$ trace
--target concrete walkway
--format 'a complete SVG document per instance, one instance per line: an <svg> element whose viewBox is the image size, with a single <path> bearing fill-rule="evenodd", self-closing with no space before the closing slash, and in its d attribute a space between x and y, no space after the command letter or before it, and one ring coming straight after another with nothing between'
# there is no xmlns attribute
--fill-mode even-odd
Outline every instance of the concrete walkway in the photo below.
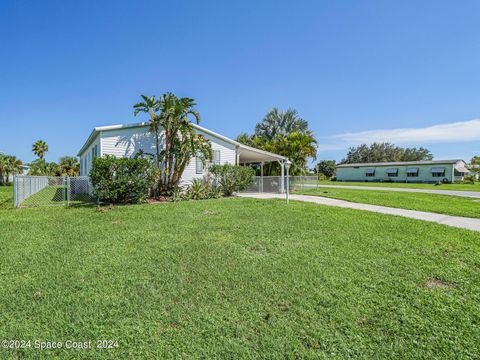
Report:
<svg viewBox="0 0 480 360"><path fill-rule="evenodd" d="M476 231L480 231L480 219L460 217L419 211L395 208L350 202L342 200L327 198L319 196L297 195L291 195L288 197L292 200L296 200L315 203L323 205L362 210L398 216L433 222L450 226ZM261 199L285 199L285 194L256 193L242 193L237 196Z"/></svg>
<svg viewBox="0 0 480 360"><path fill-rule="evenodd" d="M319 188L336 188L349 189L370 190L406 192L425 193L444 195L456 196L472 198L480 198L480 192L467 191L449 190L418 189L410 188L400 188L376 187L372 186L338 185L318 185ZM306 184L303 186L316 189L317 185L311 184Z"/></svg>

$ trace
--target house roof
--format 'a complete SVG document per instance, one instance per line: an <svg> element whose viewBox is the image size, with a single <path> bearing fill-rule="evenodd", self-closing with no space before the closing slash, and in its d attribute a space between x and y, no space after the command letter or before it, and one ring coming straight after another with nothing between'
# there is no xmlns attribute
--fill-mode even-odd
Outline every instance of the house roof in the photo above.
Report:
<svg viewBox="0 0 480 360"><path fill-rule="evenodd" d="M447 164L456 164L459 162L465 162L460 159L455 159L453 160L440 160L420 161L398 162L389 162L367 163L363 163L343 164L337 165L337 168L360 167L384 166L399 166L420 165L424 165Z"/></svg>
<svg viewBox="0 0 480 360"><path fill-rule="evenodd" d="M248 146L240 143L234 140L210 130L194 123L192 123L193 127L203 132L226 142L234 145L240 149L241 158L243 156L245 162L270 161L278 160L283 161L287 160L287 158L283 156ZM95 127L78 153L77 156L81 156L81 155L95 139L100 132L103 131L131 128L148 126L148 122L139 122L141 123L123 124Z"/></svg>

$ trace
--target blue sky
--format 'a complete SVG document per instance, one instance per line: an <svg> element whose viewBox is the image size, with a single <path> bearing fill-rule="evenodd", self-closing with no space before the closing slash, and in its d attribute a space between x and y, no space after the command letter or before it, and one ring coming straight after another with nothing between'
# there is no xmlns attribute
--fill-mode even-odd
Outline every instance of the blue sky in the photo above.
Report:
<svg viewBox="0 0 480 360"><path fill-rule="evenodd" d="M319 159L342 159L348 146L364 141L390 140L402 145L427 146L437 158L468 158L480 152L480 121L471 121L480 118L480 28L478 24L480 1L420 1L142 1L4 1L0 2L0 151L16 155L26 162L33 160L31 144L38 139L46 140L50 147L47 159L53 161L64 155L75 155L94 126L134 122L142 119L133 117L132 105L138 101L140 94L158 94L169 91L196 99L203 126L233 138L241 132L252 132L256 123L274 106L281 108L293 107L311 124L320 144Z"/></svg>

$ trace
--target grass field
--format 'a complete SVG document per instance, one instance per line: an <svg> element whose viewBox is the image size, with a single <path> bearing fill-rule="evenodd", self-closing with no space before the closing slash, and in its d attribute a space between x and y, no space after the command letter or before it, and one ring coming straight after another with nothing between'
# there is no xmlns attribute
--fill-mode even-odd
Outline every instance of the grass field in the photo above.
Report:
<svg viewBox="0 0 480 360"><path fill-rule="evenodd" d="M0 186L0 210L2 209L6 209L14 207L13 206L13 186Z"/></svg>
<svg viewBox="0 0 480 360"><path fill-rule="evenodd" d="M0 358L202 358L399 358L472 358L480 353L480 234L421 221L292 201L288 207L281 201L265 201L250 199L222 199L204 201L116 207L109 211L99 212L92 207L67 208L61 207L0 210L0 339L83 341L102 339L118 341L118 349L68 350L0 349Z"/></svg>
<svg viewBox="0 0 480 360"><path fill-rule="evenodd" d="M345 200L358 203L377 205L406 209L424 211L450 215L476 218L480 218L480 199L467 198L463 197L420 193L375 191L375 190L368 191L357 189L333 188L306 189L296 191L297 194L314 195Z"/></svg>
<svg viewBox="0 0 480 360"><path fill-rule="evenodd" d="M437 185L433 184L401 183L377 182L342 182L330 181L329 180L317 182L321 185L338 186L336 185L349 186L357 186L376 187L399 188L429 189L432 190L446 190L469 191L480 192L480 182L476 182L475 184L445 184Z"/></svg>

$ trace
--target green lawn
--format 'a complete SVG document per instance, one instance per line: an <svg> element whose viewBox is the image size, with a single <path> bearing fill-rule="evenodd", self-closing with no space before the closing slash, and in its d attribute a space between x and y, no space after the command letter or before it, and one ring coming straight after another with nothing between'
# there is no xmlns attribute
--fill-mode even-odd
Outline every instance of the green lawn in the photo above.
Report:
<svg viewBox="0 0 480 360"><path fill-rule="evenodd" d="M467 191L471 191L480 192L480 182L476 182L475 184L443 184L439 185L431 184L404 183L373 182L341 182L331 181L325 180L327 181L320 181L319 184L321 185L338 186L336 185L349 186L355 186L378 187L401 188L428 189L435 190L448 190Z"/></svg>
<svg viewBox="0 0 480 360"><path fill-rule="evenodd" d="M353 202L407 209L431 212L450 215L476 218L480 218L480 199L469 198L454 196L421 193L417 193L376 191L374 190L368 191L357 189L333 188L306 189L295 191L296 194L313 195L345 200Z"/></svg>
<svg viewBox="0 0 480 360"><path fill-rule="evenodd" d="M14 207L13 206L13 186L0 186L0 210L2 209L6 209Z"/></svg>
<svg viewBox="0 0 480 360"><path fill-rule="evenodd" d="M67 208L61 207L0 210L0 339L51 340L118 340L118 348L110 350L0 350L0 357L117 358L386 358L421 358L474 357L480 353L480 233L397 217L292 201L288 207L281 200L223 199L204 201L116 207L112 211L98 212L92 207Z"/></svg>

